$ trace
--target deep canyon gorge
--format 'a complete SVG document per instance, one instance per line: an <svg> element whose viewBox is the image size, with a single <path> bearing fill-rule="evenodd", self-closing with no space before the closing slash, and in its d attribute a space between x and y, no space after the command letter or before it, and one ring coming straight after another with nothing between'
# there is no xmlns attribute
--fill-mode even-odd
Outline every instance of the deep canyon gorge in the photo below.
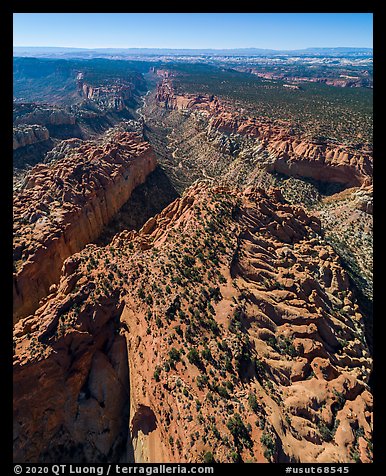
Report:
<svg viewBox="0 0 386 476"><path fill-rule="evenodd" d="M295 130L290 119L283 121L256 114L228 96L182 90L189 73L166 67L100 60L94 69L78 60L56 68L40 59L52 84L61 80L64 87L55 89L55 105L47 101L53 92L42 79L29 95L20 85L30 73L30 60L16 62L16 92L20 97L14 104L13 320L14 378L14 462L292 462L343 463L372 461L372 225L373 155L368 143L360 144L307 135Z"/></svg>

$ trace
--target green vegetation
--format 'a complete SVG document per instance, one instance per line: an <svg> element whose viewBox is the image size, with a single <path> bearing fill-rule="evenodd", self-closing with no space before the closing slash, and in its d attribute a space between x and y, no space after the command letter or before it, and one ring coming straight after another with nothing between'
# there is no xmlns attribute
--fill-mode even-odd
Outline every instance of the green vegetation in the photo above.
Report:
<svg viewBox="0 0 386 476"><path fill-rule="evenodd" d="M230 417L227 423L227 427L234 439L237 447L241 448L244 446L248 448L251 448L253 444L250 437L250 427L246 427L244 423L240 414L235 412L234 416Z"/></svg>
<svg viewBox="0 0 386 476"><path fill-rule="evenodd" d="M226 399L230 397L229 396L227 389L223 386L219 386L218 388L217 386L217 392L221 397Z"/></svg>
<svg viewBox="0 0 386 476"><path fill-rule="evenodd" d="M172 348L169 352L169 356L171 361L178 362L180 359L180 351L174 348Z"/></svg>
<svg viewBox="0 0 386 476"><path fill-rule="evenodd" d="M101 86L112 83L117 80L123 82L133 82L139 90L145 91L146 86L141 73L147 72L154 63L144 62L116 60L112 61L108 59L97 58L92 60L86 59L53 59L17 57L13 62L14 86L14 94L16 98L20 97L28 101L43 101L49 103L56 102L69 103L74 101L73 96L76 91L77 85L75 79L78 71L82 71L86 82L95 86Z"/></svg>
<svg viewBox="0 0 386 476"><path fill-rule="evenodd" d="M153 375L155 380L158 382L160 381L160 373L161 369L158 365L155 370Z"/></svg>
<svg viewBox="0 0 386 476"><path fill-rule="evenodd" d="M271 460L275 453L276 449L275 441L274 440L270 434L264 431L261 437L261 442L266 448L264 452L264 455L267 460Z"/></svg>
<svg viewBox="0 0 386 476"><path fill-rule="evenodd" d="M211 451L207 451L204 455L203 460L204 463L209 464L215 463L215 460L213 455Z"/></svg>
<svg viewBox="0 0 386 476"><path fill-rule="evenodd" d="M197 349L193 348L191 349L190 349L187 355L188 361L192 364L198 366L202 365L202 363L198 352Z"/></svg>
<svg viewBox="0 0 386 476"><path fill-rule="evenodd" d="M237 106L245 108L249 114L274 120L291 121L294 131L316 138L328 138L332 140L341 141L357 146L363 143L372 143L372 109L373 93L371 89L365 88L341 88L318 83L302 83L299 89L290 89L284 86L284 81L262 79L252 74L240 72L229 69L219 69L212 66L196 65L173 65L174 70L184 74L178 75L174 80L177 91L187 93L217 95L220 99L232 102Z"/></svg>
<svg viewBox="0 0 386 476"><path fill-rule="evenodd" d="M332 441L334 437L337 428L340 422L339 419L335 419L333 427L330 429L321 419L318 424L318 429L323 440L327 442Z"/></svg>
<svg viewBox="0 0 386 476"><path fill-rule="evenodd" d="M334 435L333 431L329 429L325 423L324 422L320 422L318 426L319 431L321 436L324 441L328 442L332 440Z"/></svg>
<svg viewBox="0 0 386 476"><path fill-rule="evenodd" d="M196 378L196 382L199 389L203 389L208 383L208 376L206 375L198 375Z"/></svg>
<svg viewBox="0 0 386 476"><path fill-rule="evenodd" d="M248 397L248 403L253 412L257 413L258 409L259 409L259 405L257 401L256 395L255 394L251 392Z"/></svg>
<svg viewBox="0 0 386 476"><path fill-rule="evenodd" d="M276 337L272 335L268 337L267 341L268 345L269 345L279 353L283 355L287 355L291 357L296 357L298 354L292 342L291 338L280 335L278 339L276 339Z"/></svg>

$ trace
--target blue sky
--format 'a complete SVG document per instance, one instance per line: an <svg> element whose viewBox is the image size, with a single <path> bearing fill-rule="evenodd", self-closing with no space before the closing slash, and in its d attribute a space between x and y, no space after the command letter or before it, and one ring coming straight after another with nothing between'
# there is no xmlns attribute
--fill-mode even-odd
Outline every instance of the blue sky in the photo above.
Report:
<svg viewBox="0 0 386 476"><path fill-rule="evenodd" d="M14 46L54 46L92 48L102 47L179 48L246 48L250 47L276 49L292 49L312 47L372 47L372 13L366 13L135 13L16 13L14 17Z"/></svg>

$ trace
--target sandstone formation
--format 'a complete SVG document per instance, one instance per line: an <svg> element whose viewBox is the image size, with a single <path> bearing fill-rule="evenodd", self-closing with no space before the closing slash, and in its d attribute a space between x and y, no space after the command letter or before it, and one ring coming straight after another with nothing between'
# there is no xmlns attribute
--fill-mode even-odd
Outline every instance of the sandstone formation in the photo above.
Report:
<svg viewBox="0 0 386 476"><path fill-rule="evenodd" d="M125 108L125 101L132 99L134 86L130 83L124 86L102 87L94 87L87 84L83 84L80 90L80 94L87 99L94 100L110 109L120 111Z"/></svg>
<svg viewBox="0 0 386 476"><path fill-rule="evenodd" d="M75 115L68 112L61 108L49 105L42 105L34 103L16 103L14 106L14 125L20 125L24 124L35 125L37 124L45 126L51 126L74 125L76 121Z"/></svg>
<svg viewBox="0 0 386 476"><path fill-rule="evenodd" d="M35 125L22 125L24 126L13 127L13 149L14 151L25 146L38 143L39 142L43 142L48 140L50 136L47 128L43 126Z"/></svg>
<svg viewBox="0 0 386 476"><path fill-rule="evenodd" d="M230 100L207 94L186 94L174 88L175 73L155 66L152 70L162 81L133 116L139 91L146 91L144 77L121 64L100 63L95 68L71 70L72 106L61 107L30 103L14 103L14 165L18 173L14 187L14 463L199 462L282 462L327 463L372 462L371 328L363 302L372 300L372 152L297 134L290 122L257 118ZM26 173L26 154L32 156L29 165L43 161Z"/></svg>
<svg viewBox="0 0 386 476"><path fill-rule="evenodd" d="M93 81L92 78L88 78L88 75L82 72L79 72L76 79L78 92L80 96L88 100L94 101L104 108L110 109L119 112L126 108L131 100L133 100L138 88L144 88L144 82L141 74L132 73L128 79L123 78L99 79Z"/></svg>
<svg viewBox="0 0 386 476"><path fill-rule="evenodd" d="M84 461L186 462L221 461L342 463L371 460L372 398L368 384L372 363L364 337L363 320L350 287L349 279L333 249L322 238L319 219L306 213L303 208L286 204L277 188L267 192L251 187L243 191L197 183L139 230L120 232L107 247L89 246L65 260L60 281L35 314L19 320L14 327L14 462L52 461L56 463ZM87 163L109 164L105 184L107 201L112 167L125 160L125 143L134 147L131 137L122 137L113 144L88 152ZM37 168L25 193L43 184L44 178ZM79 206L76 221L84 220L84 206ZM82 200L62 200L71 208ZM141 145L144 156L151 162L146 145Z"/></svg>
<svg viewBox="0 0 386 476"><path fill-rule="evenodd" d="M326 238L344 260L352 278L363 295L372 302L373 296L373 186L349 189L329 197L325 197L315 211L323 223Z"/></svg>
<svg viewBox="0 0 386 476"><path fill-rule="evenodd" d="M132 191L139 184L143 183L147 176L156 166L156 158L148 143L142 141L133 133L117 133L100 146L87 141L77 148L72 150L70 155L49 164L37 164L25 178L23 188L17 192L14 199L14 320L33 312L42 298L48 294L50 286L58 282L62 265L65 259L98 237L103 228L129 198Z"/></svg>
<svg viewBox="0 0 386 476"><path fill-rule="evenodd" d="M314 142L292 135L288 124L278 124L271 121L249 117L220 102L218 98L212 95L176 94L171 78L165 78L157 88L156 100L167 109L174 109L184 111L195 111L208 119L208 132L216 130L226 134L237 134L255 137L260 150L269 152L267 160L262 161L262 165L269 171L273 171L292 176L312 178L319 181L340 183L347 187L370 185L372 181L372 156L369 152L356 150L342 145Z"/></svg>
<svg viewBox="0 0 386 476"><path fill-rule="evenodd" d="M142 74L129 72L122 78L101 77L93 71L94 76L99 77L98 84L103 83L102 87L90 86L94 92L82 100L77 93L76 84L76 70L67 79L72 83L72 87L59 88L58 95L54 94L48 98L55 104L41 102L40 97L35 100L39 102L26 102L20 98L14 99L13 108L13 190L19 190L26 174L33 166L39 163L49 163L56 160L65 158L70 150L80 144L82 140L96 139L102 135L109 134L109 130L128 132L136 132L142 137L143 123L134 119L133 112L138 95L144 87L144 80ZM52 88L51 77L46 80L39 82L42 96L45 100L49 96L48 91ZM62 97L63 101L58 101L58 96ZM32 81L31 88L37 85Z"/></svg>
<svg viewBox="0 0 386 476"><path fill-rule="evenodd" d="M46 154L44 158L44 162L47 163L61 159L62 159L69 155L72 151L72 150L77 148L83 143L82 139L76 138L72 138L70 139L66 139L59 142L49 151Z"/></svg>
<svg viewBox="0 0 386 476"><path fill-rule="evenodd" d="M272 137L283 135L283 139L267 142L266 146L257 138L252 135L238 133L240 114L232 112L231 103L228 110L222 109L218 114L210 111L210 105L219 110L214 98L202 95L185 95L192 103L200 97L199 109L166 109L158 106L150 95L145 113L149 132L147 136L160 157L160 163L168 172L175 186L182 190L196 179L205 180L213 184L231 184L235 186L258 185L266 189L270 186L280 187L286 200L290 203L306 206L319 216L328 241L339 255L354 284L357 295L364 295L359 300L366 322L368 343L371 347L373 267L372 236L372 187L365 184L372 181L372 167L362 175L370 174L361 187L346 188L347 184L330 181L333 174L353 178L362 167L359 162L355 168L349 166L325 167L322 151L334 148L320 142L296 138L295 134L286 136L294 139L288 142L284 133L289 126L280 122L264 123L271 128ZM288 144L290 155L294 154L292 143L303 154L308 158L300 161L291 159L287 161L278 159L275 150L281 148L283 143ZM243 132L253 133L257 121L250 118L244 122ZM323 182L301 179L309 169L314 170L317 178L323 178ZM287 176L289 165L294 173L296 169L300 176ZM315 151L321 156L317 162L311 159ZM282 174L271 174L275 167L279 168ZM340 162L342 157L337 153Z"/></svg>

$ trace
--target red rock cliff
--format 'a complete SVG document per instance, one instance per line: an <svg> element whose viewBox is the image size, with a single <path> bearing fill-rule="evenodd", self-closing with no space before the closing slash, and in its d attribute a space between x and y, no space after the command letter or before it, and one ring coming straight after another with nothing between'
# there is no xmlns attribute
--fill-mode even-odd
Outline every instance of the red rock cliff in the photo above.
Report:
<svg viewBox="0 0 386 476"><path fill-rule="evenodd" d="M371 461L372 397L368 383L372 363L363 334L363 320L346 275L334 250L321 239L319 220L299 207L286 204L277 189L267 193L252 187L240 192L231 189L197 184L157 215L149 220L139 232L122 232L106 247L89 246L66 261L58 290L34 315L19 321L14 328L14 461L27 462L114 461L120 456L114 451L130 431L126 454L130 462L202 462L204 453L210 452L215 461L342 463Z"/></svg>
<svg viewBox="0 0 386 476"><path fill-rule="evenodd" d="M104 227L119 209L128 199L136 186L144 182L148 174L156 168L156 157L148 143L139 141L133 133L118 133L102 146L96 146L90 143L80 146L75 152L51 165L39 164L29 173L24 188L14 198L14 320L33 312L42 298L47 295L51 285L58 282L62 265L66 258L97 238Z"/></svg>
<svg viewBox="0 0 386 476"><path fill-rule="evenodd" d="M264 165L267 169L288 175L312 178L316 180L340 183L348 187L372 184L373 158L370 153L353 149L346 146L326 143L316 143L290 134L289 127L266 120L247 116L220 102L216 97L207 95L177 94L170 79L163 79L157 90L156 99L166 109L199 111L208 117L208 132L217 131L228 134L237 134L255 137L259 141L259 145L269 153L269 161L264 161Z"/></svg>
<svg viewBox="0 0 386 476"><path fill-rule="evenodd" d="M35 144L35 143L47 141L50 137L48 129L46 127L39 125L24 125L24 126L13 127L13 149L14 151L27 145Z"/></svg>

